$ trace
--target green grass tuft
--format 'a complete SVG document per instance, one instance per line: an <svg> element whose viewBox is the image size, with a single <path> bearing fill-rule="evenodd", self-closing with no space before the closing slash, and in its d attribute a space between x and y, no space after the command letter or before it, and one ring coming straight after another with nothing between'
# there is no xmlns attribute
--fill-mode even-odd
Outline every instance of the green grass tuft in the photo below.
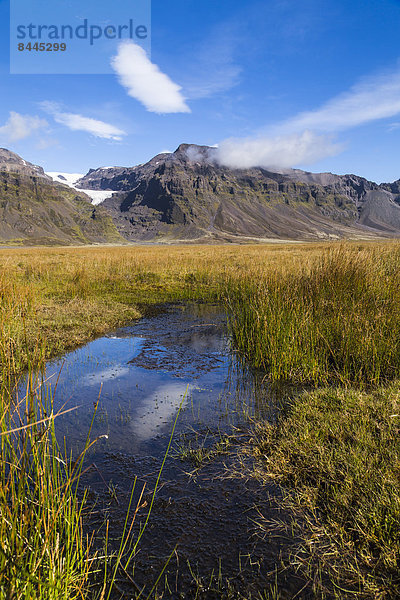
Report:
<svg viewBox="0 0 400 600"><path fill-rule="evenodd" d="M239 282L232 280L227 292L227 300L230 312L230 326L234 344L254 366L265 370L273 381L286 380L299 383L325 384L333 381L361 385L374 385L395 379L400 375L400 253L397 247L390 252L366 251L344 245L326 251L318 258L297 271L270 271L257 281L252 275Z"/></svg>

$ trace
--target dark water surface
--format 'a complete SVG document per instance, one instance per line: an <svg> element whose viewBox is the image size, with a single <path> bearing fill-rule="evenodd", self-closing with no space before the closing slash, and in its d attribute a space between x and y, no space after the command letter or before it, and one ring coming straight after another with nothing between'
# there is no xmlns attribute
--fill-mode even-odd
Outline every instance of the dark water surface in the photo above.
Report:
<svg viewBox="0 0 400 600"><path fill-rule="evenodd" d="M97 443L95 451L97 455L120 452L137 456L159 455L164 453L173 424L181 407L176 433L201 425L225 432L229 431L232 424L239 423L252 414L268 411L269 405L260 389L260 378L245 371L230 348L225 317L219 306L193 305L169 305L157 316L143 319L129 327L125 327L96 340L56 361L47 364L46 377L54 385L58 381L54 396L56 409L78 407L76 411L57 419L58 438L66 438L68 447L79 450L84 442L93 416L94 406L99 398L99 403L91 437L108 436Z"/></svg>
<svg viewBox="0 0 400 600"><path fill-rule="evenodd" d="M270 531L257 525L260 520L275 522L278 517L288 521L289 516L279 508L281 493L273 483L266 485L245 474L253 459L239 458L235 450L207 462L197 471L191 462L179 460L179 447L190 444L206 448L214 446L224 433L237 435L239 447L249 417L275 419L277 412L276 397L264 383L262 375L253 374L240 363L230 346L225 315L219 306L174 304L164 307L159 313L94 341L59 360L48 364L46 375L54 383L58 379L55 395L55 408L79 406L77 410L59 418L56 423L57 436L75 453L81 450L93 417L94 405L100 399L91 437L106 436L98 441L88 456L89 471L84 478L96 507L88 527L97 530L97 544L104 538L104 522L109 519L110 550L118 548L133 482L137 478L137 491L146 483L145 500L149 503L174 423L179 411L172 451L167 459L147 529L141 540L132 576L139 587L145 586L146 596L171 553L176 549L159 586L159 598L255 598L276 585L277 571L282 572L281 558L288 554L294 542L291 536L279 536L273 526ZM292 598L306 583L289 570L280 584L280 598ZM115 598L135 598L136 587L121 575ZM146 509L142 509L137 520L138 528L146 517ZM305 587L300 597L307 598Z"/></svg>

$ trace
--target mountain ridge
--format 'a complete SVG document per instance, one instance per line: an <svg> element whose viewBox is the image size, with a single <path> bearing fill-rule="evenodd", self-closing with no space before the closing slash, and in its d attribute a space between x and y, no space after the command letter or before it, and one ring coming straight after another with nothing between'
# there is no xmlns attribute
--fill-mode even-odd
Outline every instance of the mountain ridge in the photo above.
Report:
<svg viewBox="0 0 400 600"><path fill-rule="evenodd" d="M28 162L11 151L0 148L0 240L7 243L28 244L66 244L150 242L193 242L206 243L281 240L325 240L347 238L366 239L400 237L400 179L390 183L378 184L353 174L313 173L297 169L271 170L260 167L241 169L231 169L218 163L217 148L182 143L175 152L158 154L148 162L131 167L103 167L91 170L77 181L68 173L52 172L50 177L38 166ZM111 196L95 207L87 194L101 198L103 194Z"/></svg>
<svg viewBox="0 0 400 600"><path fill-rule="evenodd" d="M172 153L159 154L146 163L131 167L110 167L90 170L76 185L81 189L113 190L115 194L101 204L111 215L121 235L131 241L142 241L178 239L212 241L226 241L239 238L270 239L334 239L344 237L396 237L400 235L400 180L391 184L377 184L354 174L313 173L296 169L286 169L279 172L260 167L241 169L231 169L219 164L217 148L187 144L182 144Z"/></svg>

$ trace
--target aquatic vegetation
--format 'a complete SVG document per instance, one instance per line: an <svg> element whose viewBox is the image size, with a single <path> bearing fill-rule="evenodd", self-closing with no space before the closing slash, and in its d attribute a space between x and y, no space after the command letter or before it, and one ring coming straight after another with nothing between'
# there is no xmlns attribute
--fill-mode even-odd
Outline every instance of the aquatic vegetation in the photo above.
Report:
<svg viewBox="0 0 400 600"><path fill-rule="evenodd" d="M361 248L344 245L325 249L316 259L295 270L265 272L258 280L251 273L239 281L232 278L227 291L230 327L234 345L252 365L265 371L271 380L299 383L325 384L333 381L346 384L373 385L398 378L400 374L400 252L398 246Z"/></svg>
<svg viewBox="0 0 400 600"><path fill-rule="evenodd" d="M83 535L82 524L85 493L78 499L78 489L86 447L90 446L89 437L81 455L74 461L58 448L54 431L54 422L57 416L52 413L51 389L45 384L30 377L25 398L13 397L7 385L11 382L4 376L1 386L2 409L0 421L0 597L14 599L43 599L85 598L88 587L93 558L90 551L91 540Z"/></svg>
<svg viewBox="0 0 400 600"><path fill-rule="evenodd" d="M197 432L182 433L175 446L175 456L182 461L187 461L193 464L195 468L199 468L207 462L212 460L217 456L228 453L232 444L237 439L232 435L224 434L221 432L214 432L209 430L207 433Z"/></svg>
<svg viewBox="0 0 400 600"><path fill-rule="evenodd" d="M93 564L89 540L81 533L84 505L76 496L82 461L75 464L56 446L50 396L44 399L34 383L28 390L26 402L14 403L20 373L27 369L33 374L46 358L57 356L119 325L156 311L159 303L188 300L221 302L228 314L234 348L252 366L265 370L265 380L326 386L298 397L277 423L269 425L260 418L253 437L253 448L260 465L255 477L273 477L291 488L293 510L313 515L304 534L303 562L312 574L318 571L334 585L343 580L350 585L336 592L340 598L351 597L354 589L360 598L390 598L398 596L399 517L398 476L399 455L398 402L400 359L400 248L397 242L355 242L346 243L239 246L171 246L20 249L0 251L0 516L0 596L6 598L86 598ZM213 457L200 439L199 444L182 446L182 454L202 465ZM314 565L316 539L327 544ZM223 443L217 453L230 449ZM320 589L315 597L322 597L326 590ZM343 385L332 390L327 384Z"/></svg>

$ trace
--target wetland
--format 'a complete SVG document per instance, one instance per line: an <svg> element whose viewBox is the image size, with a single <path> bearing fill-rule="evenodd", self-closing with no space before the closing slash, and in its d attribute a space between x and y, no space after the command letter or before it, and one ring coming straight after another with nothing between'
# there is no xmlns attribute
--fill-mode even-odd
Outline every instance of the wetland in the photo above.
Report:
<svg viewBox="0 0 400 600"><path fill-rule="evenodd" d="M0 252L1 386L0 591L3 598L166 598L233 598L237 599L346 598L399 598L399 485L400 251L397 243L350 243L261 246L5 249Z"/></svg>

